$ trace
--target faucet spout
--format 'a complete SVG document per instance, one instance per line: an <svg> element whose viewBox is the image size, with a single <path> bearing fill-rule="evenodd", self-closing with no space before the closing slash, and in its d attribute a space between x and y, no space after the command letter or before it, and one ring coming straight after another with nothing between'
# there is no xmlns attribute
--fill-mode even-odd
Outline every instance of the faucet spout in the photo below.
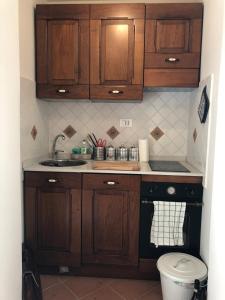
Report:
<svg viewBox="0 0 225 300"><path fill-rule="evenodd" d="M57 158L57 153L60 152L64 152L61 150L56 150L56 145L59 138L62 138L62 140L65 140L65 136L62 134L58 134L54 139L52 149L52 159L56 160L55 159Z"/></svg>

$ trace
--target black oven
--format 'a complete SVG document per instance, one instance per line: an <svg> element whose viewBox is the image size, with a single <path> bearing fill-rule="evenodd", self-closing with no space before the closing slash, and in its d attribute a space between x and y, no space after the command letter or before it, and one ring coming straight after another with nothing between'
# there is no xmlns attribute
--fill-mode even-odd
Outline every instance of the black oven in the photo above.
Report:
<svg viewBox="0 0 225 300"><path fill-rule="evenodd" d="M141 201L140 224L140 258L157 258L166 253L175 251L188 253L195 256L199 256L200 238L202 203L202 185L200 184L170 183L166 182L142 182L141 187ZM183 236L184 246L156 246L150 242L150 236L152 220L154 212L154 208L153 201L165 201L186 202L186 209L183 230Z"/></svg>

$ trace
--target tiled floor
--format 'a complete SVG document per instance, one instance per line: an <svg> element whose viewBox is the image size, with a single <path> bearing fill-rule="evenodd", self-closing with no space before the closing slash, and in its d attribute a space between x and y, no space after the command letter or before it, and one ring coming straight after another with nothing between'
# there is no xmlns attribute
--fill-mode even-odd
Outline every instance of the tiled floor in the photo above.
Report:
<svg viewBox="0 0 225 300"><path fill-rule="evenodd" d="M56 276L42 275L41 277L43 293L43 300L76 300L80 299L85 300L162 300L161 290L160 283L156 281L138 280L116 279L101 278L66 276Z"/></svg>

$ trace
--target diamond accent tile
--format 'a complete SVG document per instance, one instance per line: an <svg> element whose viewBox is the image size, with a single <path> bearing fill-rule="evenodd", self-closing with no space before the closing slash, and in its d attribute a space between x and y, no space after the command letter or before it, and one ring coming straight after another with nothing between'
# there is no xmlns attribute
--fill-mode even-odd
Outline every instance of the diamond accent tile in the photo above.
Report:
<svg viewBox="0 0 225 300"><path fill-rule="evenodd" d="M107 132L108 136L112 139L115 139L120 133L113 125Z"/></svg>
<svg viewBox="0 0 225 300"><path fill-rule="evenodd" d="M196 127L193 132L193 138L194 142L196 142L197 136L198 135L197 132Z"/></svg>
<svg viewBox="0 0 225 300"><path fill-rule="evenodd" d="M152 131L151 132L152 137L156 140L159 140L164 134L164 132L158 127L157 127Z"/></svg>
<svg viewBox="0 0 225 300"><path fill-rule="evenodd" d="M34 140L35 140L38 132L37 131L36 126L34 125L31 131L31 135L33 139Z"/></svg>
<svg viewBox="0 0 225 300"><path fill-rule="evenodd" d="M66 127L63 132L65 133L67 137L71 139L76 133L76 130L70 125Z"/></svg>

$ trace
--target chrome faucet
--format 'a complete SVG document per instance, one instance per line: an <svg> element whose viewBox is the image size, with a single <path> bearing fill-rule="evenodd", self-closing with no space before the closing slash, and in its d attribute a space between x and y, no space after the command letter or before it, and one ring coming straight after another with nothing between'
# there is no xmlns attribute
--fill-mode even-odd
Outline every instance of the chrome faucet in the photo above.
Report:
<svg viewBox="0 0 225 300"><path fill-rule="evenodd" d="M65 136L62 134L58 134L54 139L52 149L52 158L53 160L57 159L57 154L60 152L65 152L62 150L56 150L56 144L59 138L61 137L63 141L64 139L65 141Z"/></svg>

